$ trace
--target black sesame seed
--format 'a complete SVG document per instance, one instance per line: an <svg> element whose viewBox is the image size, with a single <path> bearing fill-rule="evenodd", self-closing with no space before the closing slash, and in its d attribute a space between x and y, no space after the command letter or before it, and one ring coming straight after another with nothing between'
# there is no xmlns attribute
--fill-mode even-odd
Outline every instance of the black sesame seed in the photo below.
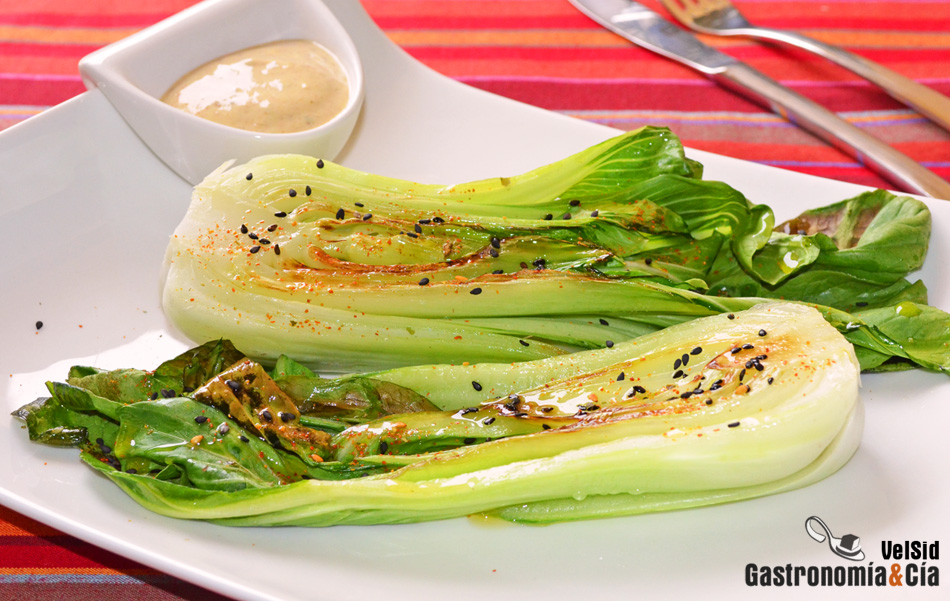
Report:
<svg viewBox="0 0 950 601"><path fill-rule="evenodd" d="M735 319L735 315L731 313L727 315L727 318L731 320Z"/></svg>
<svg viewBox="0 0 950 601"><path fill-rule="evenodd" d="M182 392L185 393L190 393L194 391L194 388L190 386L183 386Z"/></svg>
<svg viewBox="0 0 950 601"><path fill-rule="evenodd" d="M249 252L253 254L259 252L261 248L259 245L253 245L249 250Z"/></svg>
<svg viewBox="0 0 950 601"><path fill-rule="evenodd" d="M740 347L744 350L747 350L754 349L754 345L750 343L746 343Z"/></svg>
<svg viewBox="0 0 950 601"><path fill-rule="evenodd" d="M36 330L40 330L43 326L44 325L42 321L36 321L35 324L35 328Z"/></svg>
<svg viewBox="0 0 950 601"><path fill-rule="evenodd" d="M542 268L546 265L546 259L542 257L542 258L535 259L532 263L535 267Z"/></svg>
<svg viewBox="0 0 950 601"><path fill-rule="evenodd" d="M724 384L724 380L720 379L711 385L709 389L711 392L717 390L723 386Z"/></svg>
<svg viewBox="0 0 950 601"><path fill-rule="evenodd" d="M295 419L295 414L288 412L279 412L279 416L282 422L289 423Z"/></svg>
<svg viewBox="0 0 950 601"><path fill-rule="evenodd" d="M600 318L599 321L600 324L604 326L609 326L609 322L606 319Z"/></svg>
<svg viewBox="0 0 950 601"><path fill-rule="evenodd" d="M290 189L288 193L290 197L295 197L297 194L296 190L294 189Z"/></svg>
<svg viewBox="0 0 950 601"><path fill-rule="evenodd" d="M476 439L471 437L463 439L463 444L468 445L475 443Z"/></svg>
<svg viewBox="0 0 950 601"><path fill-rule="evenodd" d="M520 264L520 268L522 269L526 269L527 267L527 263L525 262L521 262Z"/></svg>
<svg viewBox="0 0 950 601"><path fill-rule="evenodd" d="M607 340L605 343L605 344L607 348L611 348L614 346L614 342L611 340Z"/></svg>
<svg viewBox="0 0 950 601"><path fill-rule="evenodd" d="M243 435L239 435L239 440L245 443L249 442L249 439L245 436L242 434Z"/></svg>
<svg viewBox="0 0 950 601"><path fill-rule="evenodd" d="M746 369L742 369L739 373L738 378L739 382L743 382L742 381L746 373Z"/></svg>
<svg viewBox="0 0 950 601"><path fill-rule="evenodd" d="M549 424L543 423L542 425L542 429L544 430L548 430L552 428L551 427Z"/></svg>
<svg viewBox="0 0 950 601"><path fill-rule="evenodd" d="M281 251L279 244L275 244L273 248L274 252L276 255L280 255Z"/></svg>
<svg viewBox="0 0 950 601"><path fill-rule="evenodd" d="M753 367L758 371L762 371L764 370L764 366L758 361L753 361Z"/></svg>
<svg viewBox="0 0 950 601"><path fill-rule="evenodd" d="M623 381L625 378L625 374L626 373L622 372L617 376L616 380L619 381Z"/></svg>
<svg viewBox="0 0 950 601"><path fill-rule="evenodd" d="M681 399L686 399L690 398L693 394L693 392L691 391L687 391L679 395Z"/></svg>
<svg viewBox="0 0 950 601"><path fill-rule="evenodd" d="M504 270L500 269L496 270L495 270L491 273L494 275L499 275L504 274Z"/></svg>
<svg viewBox="0 0 950 601"><path fill-rule="evenodd" d="M446 221L442 218L437 216L432 218L432 221L440 224L445 222Z"/></svg>
<svg viewBox="0 0 950 601"><path fill-rule="evenodd" d="M426 225L431 223L431 219L425 218L427 219L422 219L418 220L418 223L421 224Z"/></svg>
<svg viewBox="0 0 950 601"><path fill-rule="evenodd" d="M760 329L758 333L759 337L763 337L767 335L767 331L763 329Z"/></svg>
<svg viewBox="0 0 950 601"><path fill-rule="evenodd" d="M273 417L269 409L265 409L260 412L260 416L264 421L271 422L273 421Z"/></svg>
<svg viewBox="0 0 950 601"><path fill-rule="evenodd" d="M736 421L735 422L729 423L728 426L730 428L738 427L740 424L740 422Z"/></svg>
<svg viewBox="0 0 950 601"><path fill-rule="evenodd" d="M253 177L253 175L252 173L248 173L246 176L246 179L250 181Z"/></svg>
<svg viewBox="0 0 950 601"><path fill-rule="evenodd" d="M682 365L682 360L681 358L677 358L674 362L673 367L674 370L678 370Z"/></svg>
<svg viewBox="0 0 950 601"><path fill-rule="evenodd" d="M476 407L468 407L461 410L461 415L465 415L469 413L477 412L479 409Z"/></svg>
<svg viewBox="0 0 950 601"><path fill-rule="evenodd" d="M259 238L258 234L252 232L248 234L248 237L253 240L257 240Z"/></svg>
<svg viewBox="0 0 950 601"><path fill-rule="evenodd" d="M773 377L769 377L767 380L767 382L770 386L773 383L774 379Z"/></svg>
<svg viewBox="0 0 950 601"><path fill-rule="evenodd" d="M599 215L599 211L597 210L595 210L591 212L590 217L595 218Z"/></svg>
<svg viewBox="0 0 950 601"><path fill-rule="evenodd" d="M162 389L161 392L161 396L164 398L174 398L176 395L175 391L171 389Z"/></svg>
<svg viewBox="0 0 950 601"><path fill-rule="evenodd" d="M240 230L242 234L247 234L249 230L245 224L242 224Z"/></svg>
<svg viewBox="0 0 950 601"><path fill-rule="evenodd" d="M194 418L195 423L200 424L202 424L208 421L208 417L203 415L199 415Z"/></svg>
<svg viewBox="0 0 950 601"><path fill-rule="evenodd" d="M282 218L287 216L287 213L283 211L279 211L279 212L274 213L275 217Z"/></svg>
<svg viewBox="0 0 950 601"><path fill-rule="evenodd" d="M711 399L706 399L705 402L706 405L711 405L713 404L713 400Z"/></svg>
<svg viewBox="0 0 950 601"><path fill-rule="evenodd" d="M682 359L682 363L684 367L688 365L689 359L689 354L685 353L684 353L681 358Z"/></svg>
<svg viewBox="0 0 950 601"><path fill-rule="evenodd" d="M499 251L494 248L490 248L489 251L490 256L494 258L498 258L499 256Z"/></svg>
<svg viewBox="0 0 950 601"><path fill-rule="evenodd" d="M277 224L273 224L269 226L268 225L267 231L269 232L273 232L277 229L278 225Z"/></svg>
<svg viewBox="0 0 950 601"><path fill-rule="evenodd" d="M305 188L305 194L308 196L310 196L312 192L312 190L310 186L308 184Z"/></svg>
<svg viewBox="0 0 950 601"><path fill-rule="evenodd" d="M481 294L482 290L482 289L477 287L470 290L470 294L473 295L477 295Z"/></svg>
<svg viewBox="0 0 950 601"><path fill-rule="evenodd" d="M476 381L472 381L471 383L473 388L477 391L481 391L482 389L482 385Z"/></svg>
<svg viewBox="0 0 950 601"><path fill-rule="evenodd" d="M748 360L745 364L745 368L748 369L752 368L755 362L754 360Z"/></svg>
<svg viewBox="0 0 950 601"><path fill-rule="evenodd" d="M648 266L652 264L653 260L652 258L646 258L644 261L647 266L648 264Z"/></svg>
<svg viewBox="0 0 950 601"><path fill-rule="evenodd" d="M362 218L363 221L367 221L371 219L372 218L372 214L370 213L366 213Z"/></svg>
<svg viewBox="0 0 950 601"><path fill-rule="evenodd" d="M379 449L378 449L380 454L384 454L387 453L389 446L387 442L386 441L382 441L379 445Z"/></svg>
<svg viewBox="0 0 950 601"><path fill-rule="evenodd" d="M646 389L644 387L637 385L636 385L632 387L634 391L641 394L646 393Z"/></svg>
<svg viewBox="0 0 950 601"><path fill-rule="evenodd" d="M855 303L856 308L857 307L863 307L868 306L868 302L864 301L859 301Z"/></svg>
<svg viewBox="0 0 950 601"><path fill-rule="evenodd" d="M345 212L343 208L340 208L336 213L336 219L340 220L344 219L345 216Z"/></svg>
<svg viewBox="0 0 950 601"><path fill-rule="evenodd" d="M571 213L566 213L560 218L563 220L570 220L572 217Z"/></svg>
<svg viewBox="0 0 950 601"><path fill-rule="evenodd" d="M260 238L259 242L263 245L267 245L270 244L270 240L266 238Z"/></svg>
<svg viewBox="0 0 950 601"><path fill-rule="evenodd" d="M495 248L496 249L500 249L500 241L497 237L493 237L491 240L491 246Z"/></svg>
<svg viewBox="0 0 950 601"><path fill-rule="evenodd" d="M485 419L481 422L485 425L490 425L495 422L495 417L489 417Z"/></svg>
<svg viewBox="0 0 950 601"><path fill-rule="evenodd" d="M580 205L580 200L574 199L568 202L569 206L575 207Z"/></svg>
<svg viewBox="0 0 950 601"><path fill-rule="evenodd" d="M419 280L418 285L423 286L428 285L430 281L428 277L423 277L423 278Z"/></svg>
<svg viewBox="0 0 950 601"><path fill-rule="evenodd" d="M148 398L153 401L156 400L157 400L158 396L159 396L157 392L154 392L150 394Z"/></svg>
<svg viewBox="0 0 950 601"><path fill-rule="evenodd" d="M545 220L551 220L553 219L553 215L551 214L547 214L542 218Z"/></svg>
<svg viewBox="0 0 950 601"><path fill-rule="evenodd" d="M322 159L318 159L316 163L316 167L322 169L324 166L324 162Z"/></svg>
<svg viewBox="0 0 950 601"><path fill-rule="evenodd" d="M740 352L741 351L741 347L735 347L731 349L730 353L734 355Z"/></svg>
<svg viewBox="0 0 950 601"><path fill-rule="evenodd" d="M700 347L696 347L690 351L690 354L693 355L697 355L701 353L702 352L702 348Z"/></svg>
<svg viewBox="0 0 950 601"><path fill-rule="evenodd" d="M529 346L529 344L527 341L523 340L519 340L519 343L523 346Z"/></svg>
<svg viewBox="0 0 950 601"><path fill-rule="evenodd" d="M406 235L410 237L415 239L419 237L418 234L416 234L412 232L405 232Z"/></svg>
<svg viewBox="0 0 950 601"><path fill-rule="evenodd" d="M673 375L673 378L676 379L680 378L686 374L681 370L677 370Z"/></svg>
<svg viewBox="0 0 950 601"><path fill-rule="evenodd" d="M420 225L419 224L415 224L414 226L414 230L417 234L421 234L422 233L422 229Z"/></svg>
<svg viewBox="0 0 950 601"><path fill-rule="evenodd" d="M364 207L364 204L359 202L355 202L354 205L361 208Z"/></svg>
<svg viewBox="0 0 950 601"><path fill-rule="evenodd" d="M544 407L540 407L540 410L545 413L548 413L554 410L554 406L542 406Z"/></svg>
<svg viewBox="0 0 950 601"><path fill-rule="evenodd" d="M235 393L239 393L242 387L241 383L235 380L229 379L225 381L226 385Z"/></svg>

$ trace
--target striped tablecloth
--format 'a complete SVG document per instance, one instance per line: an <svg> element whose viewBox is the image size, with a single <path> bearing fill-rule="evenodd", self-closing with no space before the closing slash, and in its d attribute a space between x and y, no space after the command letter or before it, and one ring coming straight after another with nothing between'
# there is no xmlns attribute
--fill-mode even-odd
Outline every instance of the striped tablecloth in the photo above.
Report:
<svg viewBox="0 0 950 601"><path fill-rule="evenodd" d="M853 160L761 108L719 88L689 70L634 47L592 23L563 0L363 0L364 6L395 43L432 68L473 86L557 112L630 130L648 123L668 125L691 147L831 178L876 186L888 184ZM0 0L0 129L8 127L84 91L76 68L79 57L195 3L191 0ZM853 50L950 95L950 1L931 0L735 0L751 20L760 24L794 29ZM33 600L216 600L222 598L67 536L0 507L0 599ZM706 38L707 42L752 65L833 110L942 175L950 179L950 135L876 89L839 68L805 54L746 41Z"/></svg>

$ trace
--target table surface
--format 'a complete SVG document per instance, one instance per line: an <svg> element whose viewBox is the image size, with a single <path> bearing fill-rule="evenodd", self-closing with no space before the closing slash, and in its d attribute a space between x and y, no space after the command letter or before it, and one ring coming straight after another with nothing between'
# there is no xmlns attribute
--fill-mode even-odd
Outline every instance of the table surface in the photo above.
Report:
<svg viewBox="0 0 950 601"><path fill-rule="evenodd" d="M810 174L872 186L889 185L854 160L767 111L723 89L683 67L635 47L596 26L564 0L363 0L364 7L390 38L423 63L466 84L570 116L629 130L648 124L668 125L690 147ZM84 91L76 66L80 57L196 3L192 0L0 0L0 129L7 128ZM939 0L736 0L736 4L756 24L792 29L851 50L950 95L950 3ZM102 550L0 507L0 599L216 601L224 598ZM852 74L805 53L744 40L703 37L706 41L817 101L950 180L950 135Z"/></svg>

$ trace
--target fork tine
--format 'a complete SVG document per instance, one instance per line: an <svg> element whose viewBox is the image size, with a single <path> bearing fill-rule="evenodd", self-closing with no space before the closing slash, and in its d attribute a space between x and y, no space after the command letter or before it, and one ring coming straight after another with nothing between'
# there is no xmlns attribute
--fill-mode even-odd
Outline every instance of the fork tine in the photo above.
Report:
<svg viewBox="0 0 950 601"><path fill-rule="evenodd" d="M664 6L676 17L681 20L689 22L703 17L718 10L727 9L732 6L730 0L661 0Z"/></svg>
<svg viewBox="0 0 950 601"><path fill-rule="evenodd" d="M707 11L702 6L702 0L661 0L662 4L666 7L668 11L678 19L687 22L691 21L695 18L700 17Z"/></svg>

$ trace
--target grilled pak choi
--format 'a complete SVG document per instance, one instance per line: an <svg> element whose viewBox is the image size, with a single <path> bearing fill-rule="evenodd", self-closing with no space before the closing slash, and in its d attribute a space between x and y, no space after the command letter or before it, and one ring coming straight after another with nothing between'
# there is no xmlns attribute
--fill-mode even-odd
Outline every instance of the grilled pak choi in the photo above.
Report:
<svg viewBox="0 0 950 601"><path fill-rule="evenodd" d="M82 458L147 508L165 515L243 526L369 524L412 522L484 514L532 524L685 508L739 500L801 487L827 476L845 464L859 444L862 429L858 365L851 344L814 309L798 304L770 303L742 312L700 318L606 348L525 362L418 366L327 381L285 357L268 373L229 346L212 342L154 371L73 369L69 382L49 385L53 396L18 410L36 441L80 445ZM182 391L185 379L224 359L237 359L192 392L177 392L173 398L153 394L156 389Z"/></svg>
<svg viewBox="0 0 950 601"><path fill-rule="evenodd" d="M814 303L856 346L863 368L949 367L950 354L943 343L950 321L945 313L926 305L926 288L903 278L921 266L929 238L930 214L921 202L878 190L803 216L779 229L768 206L751 204L738 191L722 183L700 179L702 166L686 158L678 140L666 129L644 127L528 173L450 186L418 184L355 171L328 161L293 155L261 157L241 166L221 167L195 189L191 205L168 246L162 306L173 323L195 342L226 337L254 359L271 365L283 353L329 374L430 363L526 361L604 346L698 317L745 309L767 297Z"/></svg>

